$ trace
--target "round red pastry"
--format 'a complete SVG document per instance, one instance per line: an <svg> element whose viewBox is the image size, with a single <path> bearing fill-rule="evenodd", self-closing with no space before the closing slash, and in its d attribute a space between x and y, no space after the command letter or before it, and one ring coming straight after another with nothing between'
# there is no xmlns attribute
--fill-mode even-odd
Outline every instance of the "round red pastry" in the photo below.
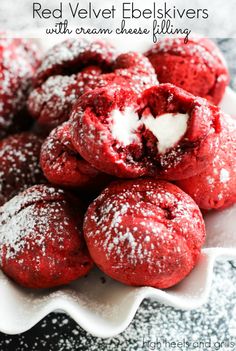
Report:
<svg viewBox="0 0 236 351"><path fill-rule="evenodd" d="M81 39L69 39L56 45L48 51L37 71L34 78L35 85L35 89L31 94L28 101L28 109L30 113L37 121L39 126L43 129L49 131L61 124L68 119L72 106L80 95L84 93L86 85L96 76L111 70L115 56L114 48L106 42L100 40L90 41Z"/></svg>
<svg viewBox="0 0 236 351"><path fill-rule="evenodd" d="M75 103L80 89L77 83L76 75L68 76L62 76L58 75L51 77L44 83L39 87L33 90L28 99L28 109L30 113L37 121L37 123L42 131L47 132L59 125L68 119L68 115L71 110L71 106Z"/></svg>
<svg viewBox="0 0 236 351"><path fill-rule="evenodd" d="M50 186L42 185L38 185L30 188L12 199L0 208L0 247L1 267L4 272L15 281L23 286L31 288L49 288L70 283L72 281L88 273L92 266L92 262L87 250L82 234L82 220L83 218L79 201L64 191Z"/></svg>
<svg viewBox="0 0 236 351"><path fill-rule="evenodd" d="M85 189L99 189L105 186L110 179L110 176L100 172L83 159L74 148L70 140L69 126L69 122L65 122L65 123L53 130L43 144L41 151L40 163L45 176L50 182L50 183L68 187L75 187Z"/></svg>
<svg viewBox="0 0 236 351"><path fill-rule="evenodd" d="M151 286L157 288L168 288L178 283L191 271L198 261L200 251L205 239L205 226L200 210L190 197L174 185L166 182L150 179L113 182L89 207L85 216L84 227L84 233L90 254L94 261L101 270L113 278L128 285L145 286Z"/></svg>
<svg viewBox="0 0 236 351"><path fill-rule="evenodd" d="M214 159L209 164L203 172L190 178L179 181L177 184L180 187L193 198L200 208L205 210L216 209L222 209L231 205L236 202L236 120L231 118L230 116L226 116L222 121L223 126L220 139L220 144Z"/></svg>
<svg viewBox="0 0 236 351"><path fill-rule="evenodd" d="M43 140L39 137L29 132L24 132L10 136L0 141L0 206L21 191L35 184L37 184L47 181L43 176L39 163L40 150Z"/></svg>
<svg viewBox="0 0 236 351"><path fill-rule="evenodd" d="M215 104L219 104L222 98L229 81L229 75L226 63L220 51L212 41L206 38L190 38L186 44L183 38L162 38L148 51L145 54L149 59L155 69L158 79L160 83L172 83L192 93L192 94L206 98Z"/></svg>
<svg viewBox="0 0 236 351"><path fill-rule="evenodd" d="M41 64L37 70L34 79L36 87L46 81L49 77L57 75L69 75L80 72L83 69L92 65L97 67L105 72L110 70L115 57L115 51L112 45L104 41L100 40L89 41L83 38L76 39L71 38L56 45L47 52Z"/></svg>
<svg viewBox="0 0 236 351"><path fill-rule="evenodd" d="M126 86L130 86L135 92L140 93L146 88L150 87L158 83L154 69L148 59L144 56L140 54L131 52L126 54L122 54L115 59L114 50L107 44L103 42L92 42L81 41L84 45L82 50L80 46L76 48L78 57L76 63L73 62L72 69L68 70L68 63L59 65L47 71L46 80L32 92L28 100L28 108L31 114L42 128L49 131L67 120L68 120L70 111L77 100L83 93L92 89L110 84L114 84ZM64 54L62 48L64 44L66 49L70 42L67 41L59 45L60 50L56 49L56 62L60 61L60 55ZM54 56L54 52L49 52L45 59L47 65L50 65L50 58ZM91 58L91 52L95 52L97 56ZM73 41L74 45L79 45L79 41ZM79 73L70 75L71 70ZM85 55L87 55L85 61L81 61ZM36 83L40 80L36 74ZM83 67L86 63L89 65L83 69ZM42 66L45 66L44 60ZM45 80L45 74L42 78ZM61 76L62 73L67 75ZM45 73L45 67L43 71Z"/></svg>
<svg viewBox="0 0 236 351"><path fill-rule="evenodd" d="M76 150L90 163L96 168L115 176L132 178L147 175L174 180L187 178L201 172L213 157L218 143L218 137L221 128L220 124L221 112L218 107L212 105L206 100L195 96L170 84L163 84L146 90L140 98L131 90L122 86L108 86L83 95L75 106L71 114L71 140Z"/></svg>
<svg viewBox="0 0 236 351"><path fill-rule="evenodd" d="M0 139L7 135L9 130L12 126L17 115L22 111L26 104L27 96L31 83L32 76L38 63L39 63L37 55L37 49L35 45L31 40L15 39L7 39L0 36Z"/></svg>

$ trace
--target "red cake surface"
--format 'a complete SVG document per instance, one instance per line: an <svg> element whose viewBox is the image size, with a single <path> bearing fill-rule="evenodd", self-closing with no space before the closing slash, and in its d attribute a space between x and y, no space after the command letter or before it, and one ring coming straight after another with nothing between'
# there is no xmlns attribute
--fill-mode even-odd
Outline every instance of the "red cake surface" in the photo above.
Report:
<svg viewBox="0 0 236 351"><path fill-rule="evenodd" d="M30 113L36 120L42 131L47 132L68 120L72 107L75 103L80 95L81 95L85 92L87 84L95 79L102 71L98 68L93 66L89 66L77 74L74 74L70 76L55 75L50 77L40 86L34 89L30 95L28 101L28 109Z"/></svg>
<svg viewBox="0 0 236 351"><path fill-rule="evenodd" d="M34 288L50 288L56 286L67 284L76 279L88 273L92 266L92 262L87 250L82 234L82 218L81 206L78 199L72 198L69 194L62 190L50 186L42 185L38 185L30 188L12 199L0 208L0 249L1 267L4 272L15 281L25 287Z"/></svg>
<svg viewBox="0 0 236 351"><path fill-rule="evenodd" d="M147 58L141 54L134 52L130 52L119 55L114 63L112 72L94 76L88 83L86 87L85 91L92 90L96 88L100 88L111 84L126 87L132 89L135 93L140 94L146 89L158 84L158 81L156 77L155 71Z"/></svg>
<svg viewBox="0 0 236 351"><path fill-rule="evenodd" d="M101 194L89 207L85 216L84 227L84 233L90 254L94 261L100 269L111 277L125 284L140 286L151 286L157 288L168 288L178 283L191 271L198 261L200 251L205 239L205 226L200 210L190 197L173 184L151 179L134 180L115 182L105 189Z"/></svg>
<svg viewBox="0 0 236 351"><path fill-rule="evenodd" d="M75 187L83 189L99 189L105 186L110 179L108 175L100 172L83 159L74 148L70 140L69 126L69 122L65 122L65 123L53 130L43 144L41 152L40 163L45 176L49 181L53 184L69 187Z"/></svg>
<svg viewBox="0 0 236 351"><path fill-rule="evenodd" d="M200 208L205 210L216 209L222 209L231 205L236 202L236 120L231 118L230 116L225 116L222 121L223 126L220 139L220 144L216 154L212 162L209 163L205 170L201 173L188 179L177 182L177 185L180 187L193 198Z"/></svg>
<svg viewBox="0 0 236 351"><path fill-rule="evenodd" d="M155 74L155 71L150 63L146 58L146 57L138 53L134 52L128 52L118 56L115 62L114 68L114 72L118 75L126 79L130 86L136 93L140 94L146 89L158 84L158 81Z"/></svg>
<svg viewBox="0 0 236 351"><path fill-rule="evenodd" d="M174 180L187 178L201 172L213 157L219 142L218 138L221 128L220 122L222 113L218 107L212 105L206 100L195 96L170 84L163 84L146 90L139 99L131 89L115 85L93 90L83 95L75 106L71 114L71 140L76 150L90 163L96 168L115 176L121 177L134 178L146 175Z"/></svg>
<svg viewBox="0 0 236 351"><path fill-rule="evenodd" d="M39 126L48 132L68 119L72 107L80 95L84 93L87 85L94 76L99 75L105 72L110 72L115 58L115 50L111 45L101 40L90 41L82 38L78 39L71 38L56 45L47 52L34 77L35 89L31 94L28 101L28 109L30 113L37 121Z"/></svg>
<svg viewBox="0 0 236 351"><path fill-rule="evenodd" d="M197 96L203 97L217 105L222 99L225 89L229 82L229 75L226 63L220 51L212 41L206 38L190 38L186 44L183 38L162 38L148 51L145 54L149 59L155 69L158 79L160 83L171 83L188 91Z"/></svg>
<svg viewBox="0 0 236 351"><path fill-rule="evenodd" d="M10 136L0 141L0 205L1 205L23 190L33 185L47 181L43 176L39 163L40 150L43 140L39 137L29 132L24 132Z"/></svg>
<svg viewBox="0 0 236 351"><path fill-rule="evenodd" d="M37 52L37 48L34 43L30 40L16 39L12 39L0 37L0 139L7 135L19 113L22 111L26 104L27 96L31 83L32 76L39 62ZM18 119L18 124L21 124L21 119Z"/></svg>

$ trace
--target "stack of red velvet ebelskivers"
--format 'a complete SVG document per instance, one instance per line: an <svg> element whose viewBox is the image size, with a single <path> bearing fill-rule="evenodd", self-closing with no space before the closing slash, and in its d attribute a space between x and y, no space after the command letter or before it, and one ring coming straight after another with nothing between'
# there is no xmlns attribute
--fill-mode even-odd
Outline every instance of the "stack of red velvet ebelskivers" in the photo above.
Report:
<svg viewBox="0 0 236 351"><path fill-rule="evenodd" d="M3 271L14 280L25 287L46 288L66 284L88 273L94 263L111 277L125 284L161 288L168 288L181 281L196 266L205 237L205 228L201 210L218 210L231 205L236 201L236 122L218 107L229 81L229 75L223 57L214 43L207 39L200 38L190 39L186 45L183 39L162 39L144 54L133 52L118 54L112 46L100 40L70 39L53 47L41 61L37 54L39 48L30 40L0 38L0 205L0 264Z"/></svg>

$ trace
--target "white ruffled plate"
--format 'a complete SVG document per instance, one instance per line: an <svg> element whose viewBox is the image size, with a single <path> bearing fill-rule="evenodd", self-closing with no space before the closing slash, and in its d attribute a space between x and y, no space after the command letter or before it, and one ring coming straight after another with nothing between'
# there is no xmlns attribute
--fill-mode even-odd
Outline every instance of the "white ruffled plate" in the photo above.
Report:
<svg viewBox="0 0 236 351"><path fill-rule="evenodd" d="M29 329L49 313L55 311L62 311L67 313L83 328L95 336L107 338L114 336L125 330L133 318L141 302L146 298L152 298L162 303L182 309L194 309L206 302L211 286L214 262L220 258L236 258L236 205L223 211L210 213L205 216L207 232L207 240L198 264L188 277L175 287L167 290L160 290L148 287L131 287L123 285L109 278L97 270L93 270L88 276L77 281L64 288L58 289L39 291L24 289L15 284L0 272L0 309L1 313L0 324L0 331L10 334L20 333ZM236 95L229 87L221 104L225 112L236 116Z"/></svg>
<svg viewBox="0 0 236 351"><path fill-rule="evenodd" d="M141 302L146 298L151 298L168 305L185 310L197 308L207 301L212 282L214 261L219 258L236 258L236 205L221 212L210 213L206 217L207 241L198 264L188 277L175 287L167 290L161 290L148 287L129 287L110 279L98 270L93 270L88 276L77 281L64 288L40 291L35 291L21 288L7 278L4 274L0 272L0 309L1 313L0 326L0 331L10 334L15 334L28 330L49 313L55 311L63 311L67 313L83 328L95 336L104 337L111 337L123 332L132 320Z"/></svg>

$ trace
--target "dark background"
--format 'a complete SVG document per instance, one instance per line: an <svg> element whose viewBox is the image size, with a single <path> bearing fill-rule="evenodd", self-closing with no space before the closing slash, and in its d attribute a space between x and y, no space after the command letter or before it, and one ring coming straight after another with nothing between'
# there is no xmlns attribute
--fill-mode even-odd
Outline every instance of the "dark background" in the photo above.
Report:
<svg viewBox="0 0 236 351"><path fill-rule="evenodd" d="M24 334L12 336L0 333L0 351L23 351L27 350L36 351L45 350L49 351L80 350L99 351L112 350L116 351L125 350L159 350L163 351L172 350L223 350L236 350L236 262L223 261L215 264L214 279L208 303L195 311L182 311L147 300L142 303L133 321L126 331L114 338L110 339L95 338L85 332L67 315L53 313L45 318L33 328ZM218 43L226 58L232 77L231 85L236 91L236 39L219 39Z"/></svg>

